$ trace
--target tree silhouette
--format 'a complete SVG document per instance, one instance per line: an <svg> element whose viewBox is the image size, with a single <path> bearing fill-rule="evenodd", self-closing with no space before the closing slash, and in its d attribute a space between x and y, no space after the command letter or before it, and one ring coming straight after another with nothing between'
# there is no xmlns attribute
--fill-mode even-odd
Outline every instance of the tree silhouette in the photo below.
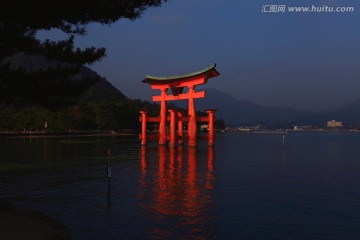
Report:
<svg viewBox="0 0 360 240"><path fill-rule="evenodd" d="M97 79L76 76L81 66L101 60L106 55L105 48L88 47L84 49L74 48L74 39L76 35L86 35L86 25L96 22L103 24L110 24L125 18L132 20L139 18L143 12L150 7L160 6L165 0L31 0L0 0L0 31L1 35L0 42L0 99L8 103L17 103L21 105L27 102L38 104L51 108L66 106L72 103L74 99L94 83ZM68 38L60 41L40 40L36 38L36 33L40 30L51 30L58 29L68 34ZM41 66L34 66L28 62L43 62Z"/></svg>

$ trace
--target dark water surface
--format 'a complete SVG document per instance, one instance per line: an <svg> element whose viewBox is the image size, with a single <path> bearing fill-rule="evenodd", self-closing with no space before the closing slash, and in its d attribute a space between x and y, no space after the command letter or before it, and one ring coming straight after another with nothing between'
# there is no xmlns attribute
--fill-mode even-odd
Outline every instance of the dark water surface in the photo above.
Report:
<svg viewBox="0 0 360 240"><path fill-rule="evenodd" d="M228 133L218 134L215 147L209 150L205 142L201 142L197 149L177 148L172 150L152 143L146 148L141 148L138 140L134 138L114 137L26 138L0 138L0 201L9 201L18 207L41 211L64 222L75 240L103 239L360 239L360 133L328 133L291 133L285 135L285 148L281 147L284 140L282 134L248 134ZM111 179L107 178L107 166L111 166ZM112 155L107 154L108 149L112 149Z"/></svg>

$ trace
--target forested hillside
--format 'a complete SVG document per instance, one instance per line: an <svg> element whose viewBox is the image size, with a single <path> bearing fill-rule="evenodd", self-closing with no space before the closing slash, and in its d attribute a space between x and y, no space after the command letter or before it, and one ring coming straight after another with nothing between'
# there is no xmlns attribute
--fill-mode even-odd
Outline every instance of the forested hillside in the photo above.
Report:
<svg viewBox="0 0 360 240"><path fill-rule="evenodd" d="M109 130L116 131L123 131L127 129L138 130L140 126L139 119L139 111L144 109L157 116L159 110L159 106L145 101L129 99L104 79L100 78L96 84L83 94L78 97L73 105L55 109L48 108L40 104L31 102L27 102L20 105L16 104L7 104L3 101L0 105L0 132L34 131L57 132L80 131L92 131L96 130L105 131Z"/></svg>

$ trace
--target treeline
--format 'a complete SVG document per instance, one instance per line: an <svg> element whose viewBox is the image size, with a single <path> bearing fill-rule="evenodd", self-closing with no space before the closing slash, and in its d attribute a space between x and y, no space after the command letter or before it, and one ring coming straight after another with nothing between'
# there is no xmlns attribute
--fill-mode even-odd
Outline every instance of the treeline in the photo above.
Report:
<svg viewBox="0 0 360 240"><path fill-rule="evenodd" d="M60 109L53 110L40 106L33 106L18 108L0 103L0 132L24 132L35 131L53 133L79 131L111 131L122 132L126 131L135 132L140 132L141 124L139 121L139 110L147 110L150 116L159 116L160 105L136 99L123 101L119 100L108 100L92 101ZM225 129L225 124L222 119L216 119L215 126L216 129ZM158 129L156 124L149 124L148 128L150 131ZM205 112L197 112L198 116L206 116ZM169 108L177 108L170 104Z"/></svg>
<svg viewBox="0 0 360 240"><path fill-rule="evenodd" d="M76 105L60 109L53 111L41 106L22 107L21 109L3 104L0 105L0 132L34 131L59 132L96 130L103 131L111 130L114 131L122 131L130 129L136 131L140 129L139 116L139 110L147 110L151 115L159 115L159 105L139 100L118 101L108 100L100 100L102 101L91 102L84 104Z"/></svg>

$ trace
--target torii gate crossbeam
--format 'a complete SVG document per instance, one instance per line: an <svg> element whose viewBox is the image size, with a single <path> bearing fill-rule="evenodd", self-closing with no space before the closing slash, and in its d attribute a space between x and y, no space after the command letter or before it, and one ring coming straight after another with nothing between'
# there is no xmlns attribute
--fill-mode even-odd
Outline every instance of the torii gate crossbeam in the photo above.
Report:
<svg viewBox="0 0 360 240"><path fill-rule="evenodd" d="M195 106L195 98L205 98L205 91L196 92L195 88L199 85L206 84L208 79L219 75L218 71L215 69L216 63L208 68L200 71L185 75L168 77L156 77L147 75L143 82L149 84L151 88L160 90L160 95L156 96L153 96L153 101L160 102L159 144L164 146L167 142L167 128L166 130L167 116L166 101L181 100L188 99L188 146L192 147L197 145L197 129L196 122L197 120ZM170 129L171 127L170 137L172 143L176 137L174 132L174 128L176 120L176 113L170 111ZM212 134L209 129L209 137L214 135L213 132L213 118L214 120L213 110L207 113L209 114L209 119L212 118L209 122L209 127L212 126ZM146 144L146 133L142 132L142 144ZM142 121L146 121L146 113L142 112L141 122ZM188 88L188 92L184 92L184 88ZM169 89L171 89L172 94L168 94ZM143 123L142 130L144 132L144 122ZM182 134L182 129L178 131ZM146 130L146 123L145 128ZM210 146L210 139L209 144Z"/></svg>

